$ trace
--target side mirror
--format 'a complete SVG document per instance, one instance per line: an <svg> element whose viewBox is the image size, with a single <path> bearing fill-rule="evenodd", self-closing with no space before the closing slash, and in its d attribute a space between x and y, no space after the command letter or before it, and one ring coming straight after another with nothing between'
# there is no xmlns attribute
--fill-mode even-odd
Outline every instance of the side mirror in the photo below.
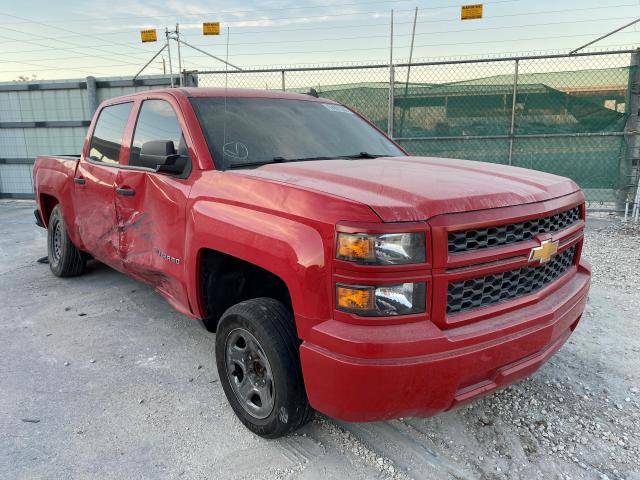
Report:
<svg viewBox="0 0 640 480"><path fill-rule="evenodd" d="M141 166L153 169L157 171L163 171L171 173L181 173L185 165L185 160L176 151L173 141L167 140L154 140L146 142L142 145L139 157L139 164Z"/></svg>

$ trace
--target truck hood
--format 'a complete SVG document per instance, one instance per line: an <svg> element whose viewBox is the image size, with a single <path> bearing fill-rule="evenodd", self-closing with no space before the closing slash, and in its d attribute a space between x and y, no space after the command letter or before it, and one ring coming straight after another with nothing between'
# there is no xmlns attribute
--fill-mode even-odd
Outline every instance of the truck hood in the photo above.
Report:
<svg viewBox="0 0 640 480"><path fill-rule="evenodd" d="M510 206L543 201L566 195L579 190L579 186L569 179L538 171L474 161L427 157L382 157L374 159L312 161L270 164L253 169L235 170L234 173L290 184L353 200L370 206L384 222L415 221L424 220L443 213L454 213Z"/></svg>

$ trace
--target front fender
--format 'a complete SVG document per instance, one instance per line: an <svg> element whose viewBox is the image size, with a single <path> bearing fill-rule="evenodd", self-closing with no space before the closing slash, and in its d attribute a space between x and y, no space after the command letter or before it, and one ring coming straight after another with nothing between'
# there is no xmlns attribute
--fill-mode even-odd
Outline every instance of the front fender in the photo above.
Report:
<svg viewBox="0 0 640 480"><path fill-rule="evenodd" d="M187 274L189 278L189 298L193 309L200 317L204 315L199 299L199 254L204 249L212 249L244 260L275 274L284 281L288 288L296 317L315 318L327 318L331 315L330 276L326 270L330 268L326 256L325 242L332 241L333 231L328 224L325 232L296 220L241 206L204 200L194 202L186 232L186 245L190 245L186 258ZM298 332L302 336L305 329L299 327Z"/></svg>

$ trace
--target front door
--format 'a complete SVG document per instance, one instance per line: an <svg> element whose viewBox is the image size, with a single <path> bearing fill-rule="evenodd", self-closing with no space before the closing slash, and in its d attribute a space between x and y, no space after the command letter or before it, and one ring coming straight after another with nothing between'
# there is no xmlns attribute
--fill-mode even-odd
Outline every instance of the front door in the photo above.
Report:
<svg viewBox="0 0 640 480"><path fill-rule="evenodd" d="M133 102L105 106L100 113L88 149L79 163L74 180L75 198L75 227L82 244L82 248L93 255L98 260L117 269L122 270L122 265L119 249L118 225L115 207L115 187L124 132L133 106Z"/></svg>
<svg viewBox="0 0 640 480"><path fill-rule="evenodd" d="M173 141L177 153L188 157L189 153L178 117L170 103L159 99L150 99L142 102L133 135L128 164L121 166L116 180L115 197L116 213L120 226L119 239L120 253L125 269L129 274L150 284L163 293L175 307L183 311L188 311L188 304L184 263L186 219L186 207L190 186L184 175L158 172L140 165L139 161L142 144L152 140Z"/></svg>

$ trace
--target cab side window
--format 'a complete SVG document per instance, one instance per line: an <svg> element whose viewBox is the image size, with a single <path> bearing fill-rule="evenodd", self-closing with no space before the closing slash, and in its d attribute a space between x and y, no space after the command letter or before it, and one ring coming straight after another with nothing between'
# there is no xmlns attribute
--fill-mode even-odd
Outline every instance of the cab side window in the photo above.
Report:
<svg viewBox="0 0 640 480"><path fill-rule="evenodd" d="M172 141L176 152L181 155L188 156L188 150L185 141L176 113L170 104L163 100L145 100L142 104L135 129L130 154L129 165L134 166L140 166L139 158L141 149L143 144L149 141Z"/></svg>
<svg viewBox="0 0 640 480"><path fill-rule="evenodd" d="M132 102L118 104L104 107L100 113L92 136L89 153L89 159L111 164L118 164L124 131L133 106Z"/></svg>

